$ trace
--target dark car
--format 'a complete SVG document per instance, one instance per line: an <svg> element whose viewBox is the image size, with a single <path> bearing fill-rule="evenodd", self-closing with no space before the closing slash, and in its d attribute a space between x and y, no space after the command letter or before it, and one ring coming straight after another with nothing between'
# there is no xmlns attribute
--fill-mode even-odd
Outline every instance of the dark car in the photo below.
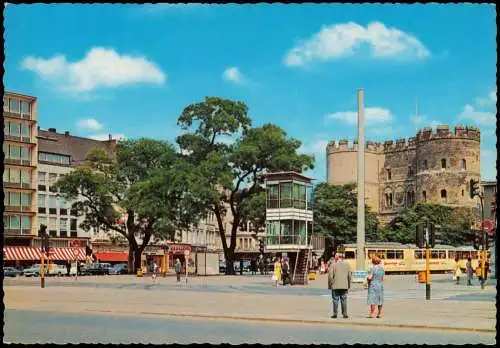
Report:
<svg viewBox="0 0 500 348"><path fill-rule="evenodd" d="M109 269L109 274L117 275L128 274L128 265L126 264L117 264L115 265Z"/></svg>
<svg viewBox="0 0 500 348"><path fill-rule="evenodd" d="M23 274L23 271L20 270L16 268L12 267L4 267L3 269L5 278L6 277L15 277L19 276Z"/></svg>
<svg viewBox="0 0 500 348"><path fill-rule="evenodd" d="M221 273L225 273L226 271L226 264L224 260L220 260L222 261L219 261L219 272Z"/></svg>
<svg viewBox="0 0 500 348"><path fill-rule="evenodd" d="M106 263L94 263L89 265L83 270L82 270L84 274L93 275L108 275L110 272L111 265Z"/></svg>

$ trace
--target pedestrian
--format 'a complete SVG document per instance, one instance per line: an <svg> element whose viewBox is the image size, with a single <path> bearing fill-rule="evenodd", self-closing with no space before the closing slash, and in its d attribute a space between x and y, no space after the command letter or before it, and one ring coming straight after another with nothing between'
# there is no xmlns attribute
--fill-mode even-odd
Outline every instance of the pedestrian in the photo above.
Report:
<svg viewBox="0 0 500 348"><path fill-rule="evenodd" d="M157 267L158 267L155 261L156 260L153 260L151 266L152 276L152 280L155 281L156 279Z"/></svg>
<svg viewBox="0 0 500 348"><path fill-rule="evenodd" d="M282 269L282 279L284 287L288 282L291 286L292 285L292 281L291 280L289 271L290 271L289 261L287 257L286 259L283 260Z"/></svg>
<svg viewBox="0 0 500 348"><path fill-rule="evenodd" d="M328 287L332 293L333 310L333 314L330 318L337 318L338 310L338 304L340 300L343 318L348 318L347 309L347 295L350 288L351 282L351 274L349 264L343 261L343 259L340 254L337 254L335 258L336 262L332 263L328 271Z"/></svg>
<svg viewBox="0 0 500 348"><path fill-rule="evenodd" d="M177 283L180 283L181 279L181 275L182 265L179 259L180 258L176 258L174 268L176 275L177 279Z"/></svg>
<svg viewBox="0 0 500 348"><path fill-rule="evenodd" d="M265 267L264 263L264 259L262 258L262 254L261 257L259 261L259 267L261 276L262 275L264 275L264 267Z"/></svg>
<svg viewBox="0 0 500 348"><path fill-rule="evenodd" d="M468 256L466 265L467 279L467 284L468 286L472 286L472 282L474 271L472 264L472 261L470 256L469 258Z"/></svg>
<svg viewBox="0 0 500 348"><path fill-rule="evenodd" d="M68 278L70 276L71 266L71 260L68 259L66 264L67 274Z"/></svg>
<svg viewBox="0 0 500 348"><path fill-rule="evenodd" d="M384 298L384 294L383 279L385 272L381 264L381 259L377 256L373 256L372 261L373 267L369 273L367 277L369 282L367 302L370 308L369 318L374 318L375 306L379 307L378 308L377 318L382 318L382 310Z"/></svg>
<svg viewBox="0 0 500 348"><path fill-rule="evenodd" d="M265 260L265 275L268 275L269 273L269 268L271 261L268 255Z"/></svg>
<svg viewBox="0 0 500 348"><path fill-rule="evenodd" d="M243 259L240 259L239 270L240 275L243 275L243 270L244 264Z"/></svg>
<svg viewBox="0 0 500 348"><path fill-rule="evenodd" d="M461 270L458 257L456 258L455 259L456 264L455 271L456 285L459 285L460 278L462 273Z"/></svg>
<svg viewBox="0 0 500 348"><path fill-rule="evenodd" d="M77 258L75 261L75 267L76 271L75 274L75 278L73 279L77 280L78 279L79 267L79 263Z"/></svg>
<svg viewBox="0 0 500 348"><path fill-rule="evenodd" d="M282 271L281 266L280 258L281 257L277 256L274 265L274 269L272 278L275 283L276 288L281 280Z"/></svg>
<svg viewBox="0 0 500 348"><path fill-rule="evenodd" d="M251 269L252 275L255 275L256 273L257 266L257 262L255 258L252 258L251 263Z"/></svg>

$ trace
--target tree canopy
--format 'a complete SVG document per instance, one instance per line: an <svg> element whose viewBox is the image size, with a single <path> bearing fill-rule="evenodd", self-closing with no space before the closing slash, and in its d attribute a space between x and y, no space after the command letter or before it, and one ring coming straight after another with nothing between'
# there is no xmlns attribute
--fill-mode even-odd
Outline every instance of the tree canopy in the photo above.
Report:
<svg viewBox="0 0 500 348"><path fill-rule="evenodd" d="M247 114L248 108L244 103L208 96L204 101L186 107L179 118L178 123L185 133L176 139L187 161L194 166L192 173L197 178L191 181L190 193L204 202L204 206L213 211L216 217L227 264L233 264L237 229L245 221L252 221L257 225L262 224L262 211L266 205L260 205L259 210L253 211L263 200L264 195L260 177L264 172L283 171L294 171L301 172L306 169L313 168L314 157L296 153L301 144L300 140L289 138L284 130L273 124L268 124L258 127L251 127L251 119ZM235 271L229 266L226 271L231 274ZM234 142L227 144L227 137L231 138ZM230 223L227 229L225 223L226 219ZM229 246L226 240L227 235L230 239Z"/></svg>
<svg viewBox="0 0 500 348"><path fill-rule="evenodd" d="M81 227L85 229L98 228L109 232L114 231L126 238L129 243L129 267L134 271L139 267L141 254L152 238L171 238L176 229L188 226L198 221L202 213L199 200L189 194L188 188L192 179L189 165L176 152L175 148L168 142L143 138L136 140L127 140L118 142L115 159L102 149L93 149L87 154L85 163L59 180L57 184L62 194L69 200L75 201L73 207L79 215L84 217Z"/></svg>

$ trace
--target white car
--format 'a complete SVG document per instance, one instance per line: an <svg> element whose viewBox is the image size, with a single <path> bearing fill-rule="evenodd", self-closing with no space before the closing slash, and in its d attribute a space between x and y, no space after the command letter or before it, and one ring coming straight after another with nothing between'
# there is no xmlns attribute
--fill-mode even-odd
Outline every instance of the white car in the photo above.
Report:
<svg viewBox="0 0 500 348"><path fill-rule="evenodd" d="M62 276L67 274L67 269L65 266L56 264L55 266L54 264L48 272L48 276Z"/></svg>

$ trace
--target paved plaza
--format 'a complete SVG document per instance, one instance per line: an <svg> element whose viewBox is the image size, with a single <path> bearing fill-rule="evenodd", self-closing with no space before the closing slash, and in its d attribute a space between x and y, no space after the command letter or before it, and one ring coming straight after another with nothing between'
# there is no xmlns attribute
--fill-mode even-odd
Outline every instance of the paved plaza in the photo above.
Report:
<svg viewBox="0 0 500 348"><path fill-rule="evenodd" d="M306 332L318 330L317 336L328 341L322 330L357 330L366 330L359 334L359 342L370 343L368 331L385 330L383 335L394 342L415 343L450 343L458 336L469 337L468 343L494 343L496 320L496 283L491 280L486 290L481 290L477 282L471 288L463 284L455 285L450 275L433 275L432 300L425 301L425 285L418 284L414 275L395 275L385 277L385 292L384 319L367 319L366 291L357 285L349 293L348 311L350 319L331 319L331 300L325 275L305 286L273 287L268 276L235 276L189 277L187 283L177 284L174 277L159 278L154 283L150 277L118 276L82 277L77 280L70 278L47 278L45 289L40 289L40 280L36 278L24 278L6 279L4 284L7 325L5 329L6 341L21 342L22 334L29 341L38 325L28 326L20 332L8 323L20 319L21 326L35 316L28 313L40 313L57 317L63 323L73 326L85 317L109 317L115 323L120 320L129 325L138 320L156 320L154 326L172 320L176 326L188 325L192 321L205 328L220 325L221 321L231 322L229 326L242 329L247 326L250 333L259 326L284 325L292 332ZM220 342L237 342L241 335L227 333ZM412 334L401 335L405 330L426 332L423 336ZM159 333L151 333L151 342L162 342ZM210 335L191 342L213 342ZM293 339L289 342L306 343L303 335ZM164 342L179 342L190 343L185 340L175 340L172 335ZM345 338L338 343L357 342L348 340L348 335L336 335ZM255 342L270 343L270 337L259 341L257 336ZM69 334L58 339L62 340L73 337ZM469 341L476 336L478 341ZM115 342L110 335L109 342Z"/></svg>

